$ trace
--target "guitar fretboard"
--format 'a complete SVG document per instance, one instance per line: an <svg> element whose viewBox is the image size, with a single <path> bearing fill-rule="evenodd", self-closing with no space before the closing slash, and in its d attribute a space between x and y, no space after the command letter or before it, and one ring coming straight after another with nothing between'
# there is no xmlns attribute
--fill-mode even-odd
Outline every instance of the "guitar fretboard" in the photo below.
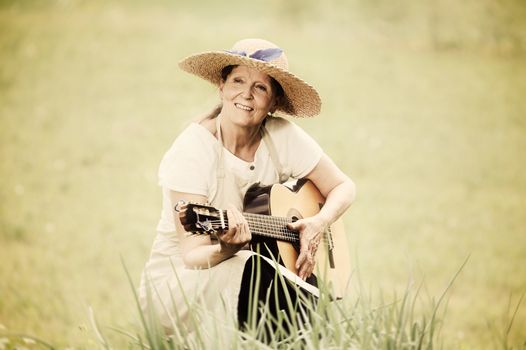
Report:
<svg viewBox="0 0 526 350"><path fill-rule="evenodd" d="M276 239L293 243L299 242L299 236L297 232L290 230L286 224L294 222L290 218L248 213L244 212L243 215L247 221L247 222L252 234ZM223 216L225 220L228 229L228 223L226 211L223 211Z"/></svg>

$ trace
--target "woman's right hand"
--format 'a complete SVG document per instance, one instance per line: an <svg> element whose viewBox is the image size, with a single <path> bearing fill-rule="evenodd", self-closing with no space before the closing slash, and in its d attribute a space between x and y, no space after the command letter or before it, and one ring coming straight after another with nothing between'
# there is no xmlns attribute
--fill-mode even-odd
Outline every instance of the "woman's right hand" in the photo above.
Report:
<svg viewBox="0 0 526 350"><path fill-rule="evenodd" d="M229 229L217 234L219 242L221 248L220 252L230 256L233 255L245 246L251 239L251 233L247 222L243 215L236 207L231 205L227 210L228 225Z"/></svg>

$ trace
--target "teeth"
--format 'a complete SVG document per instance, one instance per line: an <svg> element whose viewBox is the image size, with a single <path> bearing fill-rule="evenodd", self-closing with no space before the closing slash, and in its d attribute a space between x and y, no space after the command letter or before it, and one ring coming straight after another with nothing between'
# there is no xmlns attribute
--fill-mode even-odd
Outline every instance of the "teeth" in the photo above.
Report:
<svg viewBox="0 0 526 350"><path fill-rule="evenodd" d="M250 111L253 109L247 106L241 105L243 104L237 104L236 102L235 106L238 108L242 109L246 111Z"/></svg>

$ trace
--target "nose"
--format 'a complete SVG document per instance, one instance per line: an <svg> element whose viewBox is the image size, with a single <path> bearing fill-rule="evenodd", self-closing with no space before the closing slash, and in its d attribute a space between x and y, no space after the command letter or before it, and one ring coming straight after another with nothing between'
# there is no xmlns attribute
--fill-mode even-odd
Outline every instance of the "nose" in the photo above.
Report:
<svg viewBox="0 0 526 350"><path fill-rule="evenodd" d="M252 99L253 97L252 92L252 88L251 86L247 84L243 89L241 95L243 98L248 99Z"/></svg>

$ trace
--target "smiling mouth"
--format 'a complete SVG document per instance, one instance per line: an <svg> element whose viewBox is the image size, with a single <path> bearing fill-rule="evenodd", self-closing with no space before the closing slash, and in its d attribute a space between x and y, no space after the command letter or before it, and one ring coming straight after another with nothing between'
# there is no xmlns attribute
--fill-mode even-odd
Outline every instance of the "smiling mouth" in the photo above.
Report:
<svg viewBox="0 0 526 350"><path fill-rule="evenodd" d="M239 109L241 109L245 111L252 111L253 109L253 108L237 103L235 103L235 106Z"/></svg>

